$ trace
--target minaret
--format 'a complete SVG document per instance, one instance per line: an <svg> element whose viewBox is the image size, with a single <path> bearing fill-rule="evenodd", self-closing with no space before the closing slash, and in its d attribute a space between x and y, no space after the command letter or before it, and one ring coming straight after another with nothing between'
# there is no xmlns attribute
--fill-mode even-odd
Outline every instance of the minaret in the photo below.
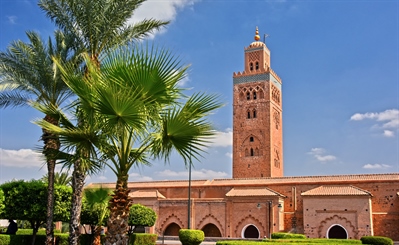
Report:
<svg viewBox="0 0 399 245"><path fill-rule="evenodd" d="M280 78L270 67L270 52L265 43L260 41L258 29L257 27L254 40L244 51L245 56L244 63L244 72L233 73L233 82L234 86L233 99L233 178L276 177L283 176L282 107L282 94L281 92L282 82Z"/></svg>

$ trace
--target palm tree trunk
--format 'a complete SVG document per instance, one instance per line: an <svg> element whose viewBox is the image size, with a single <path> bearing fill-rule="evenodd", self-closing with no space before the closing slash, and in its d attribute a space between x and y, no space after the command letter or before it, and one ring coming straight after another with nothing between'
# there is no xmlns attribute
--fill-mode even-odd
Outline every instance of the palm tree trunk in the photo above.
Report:
<svg viewBox="0 0 399 245"><path fill-rule="evenodd" d="M129 227L128 223L129 211L132 201L128 194L130 192L127 187L128 175L118 176L115 190L109 203L110 215L109 219L107 223L107 229L105 245L126 245L128 241L127 231Z"/></svg>
<svg viewBox="0 0 399 245"><path fill-rule="evenodd" d="M97 226L94 232L94 238L92 244L93 245L101 245L101 236L102 226Z"/></svg>
<svg viewBox="0 0 399 245"><path fill-rule="evenodd" d="M43 152L46 157L47 161L48 177L48 194L47 205L46 228L46 245L53 245L54 243L53 225L54 207L54 179L55 173L56 155L60 147L59 137L47 130L43 129L42 139L44 143L44 147ZM43 119L55 125L58 125L58 120L47 115Z"/></svg>
<svg viewBox="0 0 399 245"><path fill-rule="evenodd" d="M80 160L77 160L74 165L74 168L72 178L72 187L73 191L72 198L71 216L69 226L69 245L80 245L79 239L80 235L80 219L82 204L82 200L84 184L85 179L86 175L81 169L80 163L81 164Z"/></svg>

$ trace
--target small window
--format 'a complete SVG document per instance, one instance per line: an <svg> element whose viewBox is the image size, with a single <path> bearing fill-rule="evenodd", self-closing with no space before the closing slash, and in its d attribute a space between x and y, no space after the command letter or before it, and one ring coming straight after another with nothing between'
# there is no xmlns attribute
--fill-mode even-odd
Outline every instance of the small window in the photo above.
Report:
<svg viewBox="0 0 399 245"><path fill-rule="evenodd" d="M253 63L251 61L250 65L250 69L252 72L253 68Z"/></svg>
<svg viewBox="0 0 399 245"><path fill-rule="evenodd" d="M247 113L247 119L250 119L251 118L251 114L249 110Z"/></svg>
<svg viewBox="0 0 399 245"><path fill-rule="evenodd" d="M256 97L256 92L253 92L253 99L256 100L257 96Z"/></svg>
<svg viewBox="0 0 399 245"><path fill-rule="evenodd" d="M250 142L254 142L254 139L251 135L250 140Z"/></svg>
<svg viewBox="0 0 399 245"><path fill-rule="evenodd" d="M256 70L260 69L259 68L259 62L256 62L255 67Z"/></svg>
<svg viewBox="0 0 399 245"><path fill-rule="evenodd" d="M250 93L248 91L246 95L247 96L247 100L250 100Z"/></svg>
<svg viewBox="0 0 399 245"><path fill-rule="evenodd" d="M254 110L253 113L253 118L256 118L257 114L256 115L256 110Z"/></svg>
<svg viewBox="0 0 399 245"><path fill-rule="evenodd" d="M250 150L250 156L254 156L254 151L252 147Z"/></svg>

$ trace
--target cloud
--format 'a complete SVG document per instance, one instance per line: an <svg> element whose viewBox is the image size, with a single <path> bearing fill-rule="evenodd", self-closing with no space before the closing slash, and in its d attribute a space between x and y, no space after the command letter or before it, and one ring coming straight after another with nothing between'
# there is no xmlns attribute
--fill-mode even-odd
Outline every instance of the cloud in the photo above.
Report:
<svg viewBox="0 0 399 245"><path fill-rule="evenodd" d="M389 130L384 130L384 131L383 135L387 137L394 137L395 135L393 131Z"/></svg>
<svg viewBox="0 0 399 245"><path fill-rule="evenodd" d="M192 179L210 179L223 178L227 178L228 176L227 172L216 171L204 169L198 170L193 170L192 168L191 175ZM175 179L173 180L180 179L188 179L188 171L181 171L177 172L168 169L160 172L156 172L156 176L157 175L164 178L165 179Z"/></svg>
<svg viewBox="0 0 399 245"><path fill-rule="evenodd" d="M184 78L179 81L177 85L180 87L183 87L187 85L190 81L190 79L188 75L186 74Z"/></svg>
<svg viewBox="0 0 399 245"><path fill-rule="evenodd" d="M387 169L392 167L390 165L382 164L367 164L362 167L365 169Z"/></svg>
<svg viewBox="0 0 399 245"><path fill-rule="evenodd" d="M232 155L233 156L231 152L227 152L226 154L225 152L225 156L226 156L232 159Z"/></svg>
<svg viewBox="0 0 399 245"><path fill-rule="evenodd" d="M141 174L137 173L130 173L129 176L129 181L141 181L139 182L146 181L152 181L153 179L152 177L146 176L142 176Z"/></svg>
<svg viewBox="0 0 399 245"><path fill-rule="evenodd" d="M7 16L8 22L11 24L16 24L17 16Z"/></svg>
<svg viewBox="0 0 399 245"><path fill-rule="evenodd" d="M36 152L30 149L11 150L3 149L0 148L0 165L3 166L20 168L41 167L42 167L44 163L44 159L42 158L42 154Z"/></svg>
<svg viewBox="0 0 399 245"><path fill-rule="evenodd" d="M307 153L311 155L320 162L324 162L336 160L336 157L332 155L326 155L326 150L322 148L312 148L310 152Z"/></svg>
<svg viewBox="0 0 399 245"><path fill-rule="evenodd" d="M382 112L376 113L371 113L369 112L361 114L362 113L357 113L351 116L350 120L353 121L359 121L367 119L374 120L378 122L382 122L376 127L378 128L382 128L387 130L384 130L383 135L387 137L393 137L394 135L394 130L398 130L399 128L399 110L397 109L390 109Z"/></svg>
<svg viewBox="0 0 399 245"><path fill-rule="evenodd" d="M214 138L211 139L211 143L210 146L223 147L227 147L232 146L232 141L233 135L232 130L231 128L227 128L226 131L222 132L223 131L217 131L214 137Z"/></svg>
<svg viewBox="0 0 399 245"><path fill-rule="evenodd" d="M197 0L168 0L164 1L154 0L147 0L136 10L132 17L128 20L128 24L133 24L140 21L144 19L154 18L154 19L173 22L177 15L178 11L188 7L192 7Z"/></svg>

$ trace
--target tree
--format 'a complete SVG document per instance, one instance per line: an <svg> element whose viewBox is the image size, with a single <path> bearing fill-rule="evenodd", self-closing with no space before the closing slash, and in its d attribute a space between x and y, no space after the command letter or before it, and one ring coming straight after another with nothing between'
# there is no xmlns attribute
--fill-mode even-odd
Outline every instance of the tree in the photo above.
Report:
<svg viewBox="0 0 399 245"><path fill-rule="evenodd" d="M85 60L87 67L87 74L83 76L76 75L60 63L57 63L62 72L64 80L79 98L79 108L87 114L88 125L96 125L96 132L106 138L106 141L97 141L97 146L106 162L107 166L114 172L117 178L115 190L109 203L110 213L107 228L106 244L125 244L127 240L128 218L131 202L127 186L129 170L133 167L142 164L149 164L150 157L168 159L174 150L183 157L185 164L189 164L191 158L198 158L205 149L205 145L214 133L210 123L206 118L211 113L222 105L217 101L217 96L198 93L186 98L182 93L182 89L177 86L179 81L185 77L187 67L183 67L177 59L166 50L145 46L133 46L135 47L120 48L105 56L100 70L95 62L86 54ZM80 133L54 126L42 120L39 125L59 135L76 135Z"/></svg>
<svg viewBox="0 0 399 245"><path fill-rule="evenodd" d="M133 204L130 209L129 217L128 222L130 228L129 229L128 233L130 237L130 235L136 227L143 227L147 226L150 227L154 225L156 221L157 217L155 211L150 208L147 207L140 204Z"/></svg>
<svg viewBox="0 0 399 245"><path fill-rule="evenodd" d="M88 53L90 58L97 67L101 67L99 57L103 52L138 39L142 39L151 33L167 25L169 21L161 21L153 19L146 19L131 25L127 25L129 18L133 17L134 11L146 0L98 0L94 1L90 0L39 0L39 6L52 21L60 28L74 36L75 46L81 48ZM83 165L82 160L78 159L74 164L74 168L72 178L73 193L71 218L69 229L70 230L69 243L74 245L78 245L80 223L79 218L81 210L83 188L88 169L90 165ZM84 158L88 158L87 151L81 150L84 152L77 153ZM81 125L85 120L79 119Z"/></svg>
<svg viewBox="0 0 399 245"><path fill-rule="evenodd" d="M2 214L1 218L8 219L26 220L30 223L33 230L33 235L32 244L35 244L36 234L40 226L46 223L47 217L46 213L47 199L48 192L47 191L47 185L43 182L38 180L26 181L21 180L19 181L14 181L5 183L0 186L4 194L4 211ZM71 195L72 191L70 187L59 185L55 185L54 192L54 219L57 221L67 221L69 218ZM47 226L52 226L53 224L47 224Z"/></svg>
<svg viewBox="0 0 399 245"><path fill-rule="evenodd" d="M54 184L63 185L67 185L71 186L71 182L72 178L69 174L68 172L56 172L54 176ZM48 174L45 174L42 178L41 180L44 182L48 183Z"/></svg>
<svg viewBox="0 0 399 245"><path fill-rule="evenodd" d="M108 203L110 199L111 189L99 188L89 189L85 189L84 194L84 198L82 210L82 215L81 220L83 224L90 224L92 233L94 236L92 245L101 245L101 236L102 226L105 225L105 220L109 213L108 207Z"/></svg>
<svg viewBox="0 0 399 245"><path fill-rule="evenodd" d="M12 43L5 52L0 52L0 108L4 108L10 106L14 107L31 105L35 103L47 108L58 108L73 94L61 79L58 69L54 66L53 57L66 63L71 62L77 64L78 60L71 48L71 37L60 31L55 31L54 40L50 38L45 44L36 32L27 32L29 43L18 41ZM57 154L60 144L57 136L49 131L44 129L41 139L44 141L43 153L46 159L48 174L48 186L47 215L47 224L52 224L53 220L54 193L54 177ZM46 114L43 119L54 125L58 125L58 118ZM51 242L53 241L53 227L49 225L46 232Z"/></svg>

